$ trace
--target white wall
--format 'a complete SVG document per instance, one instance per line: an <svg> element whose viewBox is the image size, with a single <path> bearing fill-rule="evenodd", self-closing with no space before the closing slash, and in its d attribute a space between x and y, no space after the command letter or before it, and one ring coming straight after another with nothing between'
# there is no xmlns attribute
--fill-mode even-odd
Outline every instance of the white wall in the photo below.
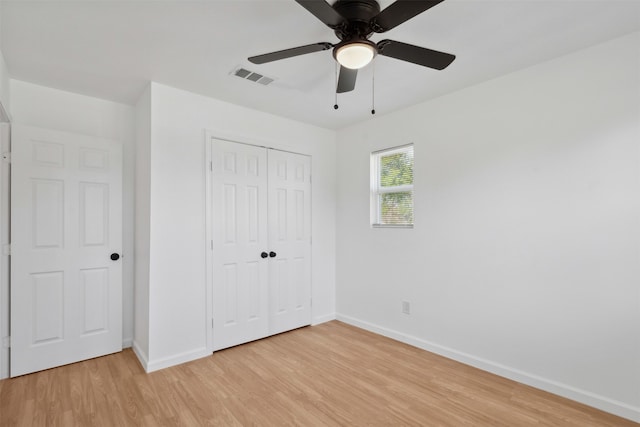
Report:
<svg viewBox="0 0 640 427"><path fill-rule="evenodd" d="M133 346L134 350L145 367L148 363L149 345L149 292L150 220L150 204L151 116L151 86L149 85L140 97L135 107L136 123L135 190L135 240L134 244L135 256L134 317Z"/></svg>
<svg viewBox="0 0 640 427"><path fill-rule="evenodd" d="M16 123L50 129L76 133L116 140L123 142L123 248L122 252L123 272L123 346L130 346L133 338L133 271L134 261L133 257L134 195L134 152L135 146L134 109L130 106L49 88L11 79L11 105L12 123Z"/></svg>
<svg viewBox="0 0 640 427"><path fill-rule="evenodd" d="M207 337L210 333L210 322L206 319L205 296L206 287L205 170L205 131L238 141L257 142L276 148L312 155L312 225L313 247L312 276L313 302L313 322L333 319L335 311L335 132L322 129L158 84L151 83L150 216L149 305L149 349L147 370L154 370L208 354Z"/></svg>
<svg viewBox="0 0 640 427"><path fill-rule="evenodd" d="M640 421L640 34L636 33L386 116L338 132L337 299L338 318L621 415ZM411 142L415 143L415 229L372 229L369 225L369 153L374 150ZM411 316L401 314L401 300L411 302Z"/></svg>

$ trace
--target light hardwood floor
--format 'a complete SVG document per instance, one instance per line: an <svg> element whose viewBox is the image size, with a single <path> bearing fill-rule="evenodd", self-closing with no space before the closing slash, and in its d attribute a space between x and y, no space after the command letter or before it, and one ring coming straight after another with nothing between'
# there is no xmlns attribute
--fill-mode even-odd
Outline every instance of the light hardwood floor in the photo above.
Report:
<svg viewBox="0 0 640 427"><path fill-rule="evenodd" d="M209 357L145 375L132 350L0 382L0 426L68 426L171 425L194 426L202 425L317 426L531 426L632 426L637 424L389 339L334 321L317 326L304 328L245 345L218 352Z"/></svg>

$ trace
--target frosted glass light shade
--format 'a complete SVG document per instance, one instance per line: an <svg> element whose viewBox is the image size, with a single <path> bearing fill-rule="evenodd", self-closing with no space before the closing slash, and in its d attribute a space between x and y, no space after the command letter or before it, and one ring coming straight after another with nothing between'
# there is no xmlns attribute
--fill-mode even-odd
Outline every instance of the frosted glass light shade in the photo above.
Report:
<svg viewBox="0 0 640 427"><path fill-rule="evenodd" d="M337 49L335 57L339 64L350 69L359 69L369 64L375 56L375 49L372 45L364 43L354 42L342 46Z"/></svg>

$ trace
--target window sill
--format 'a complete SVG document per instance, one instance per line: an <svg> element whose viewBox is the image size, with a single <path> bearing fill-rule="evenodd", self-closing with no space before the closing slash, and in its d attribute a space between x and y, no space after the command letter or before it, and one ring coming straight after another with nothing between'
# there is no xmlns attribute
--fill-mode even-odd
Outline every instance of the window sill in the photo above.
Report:
<svg viewBox="0 0 640 427"><path fill-rule="evenodd" d="M372 228L394 228L409 229L413 229L415 225L411 224L403 224L399 225L391 224L371 224Z"/></svg>

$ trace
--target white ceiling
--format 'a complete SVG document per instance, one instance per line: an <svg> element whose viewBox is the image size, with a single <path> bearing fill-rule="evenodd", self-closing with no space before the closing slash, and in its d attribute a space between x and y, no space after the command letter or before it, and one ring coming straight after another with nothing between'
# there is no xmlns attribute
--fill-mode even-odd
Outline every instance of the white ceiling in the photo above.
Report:
<svg viewBox="0 0 640 427"><path fill-rule="evenodd" d="M57 1L3 1L1 5L1 47L12 78L133 105L149 80L327 128L337 129L370 117L372 94L372 68L375 68L375 106L378 114L383 114L614 38L640 29L640 0L448 0L383 35L373 35L372 41L388 38L455 54L457 58L448 69L437 71L385 57L376 57L375 64L360 71L355 91L338 96L339 109L334 111L335 65L330 50L262 65L254 65L245 60L249 56L317 42L337 42L333 32L292 0L117 1L113 0ZM276 79L270 86L264 86L241 79L230 74L238 65ZM388 6L393 0L382 0L381 8Z"/></svg>

